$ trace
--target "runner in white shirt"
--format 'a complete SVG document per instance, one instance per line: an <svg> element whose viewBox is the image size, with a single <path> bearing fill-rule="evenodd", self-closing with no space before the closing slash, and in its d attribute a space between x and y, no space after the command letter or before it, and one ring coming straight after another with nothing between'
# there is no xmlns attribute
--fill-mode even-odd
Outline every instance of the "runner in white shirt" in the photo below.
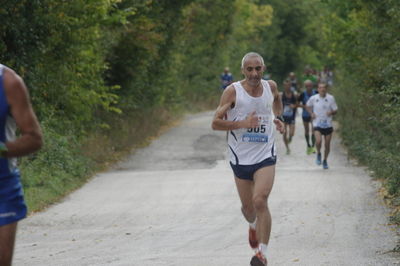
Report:
<svg viewBox="0 0 400 266"><path fill-rule="evenodd" d="M230 154L230 161L242 206L242 212L245 218L249 223L249 243L256 253L252 258L250 264L254 266L262 266L267 265L267 246L269 241L271 229L271 217L268 207L268 198L274 182L276 157L276 149L274 144L275 134L275 128L282 133L284 129L283 122L276 118L282 114L282 104L276 83L271 80L266 81L262 79L265 67L263 58L259 54L251 52L245 55L242 61L242 73L246 76L244 80L229 85L222 94L219 106L215 114L212 124L212 129L228 131L228 143Z"/></svg>
<svg viewBox="0 0 400 266"><path fill-rule="evenodd" d="M317 156L316 163L321 166L321 152L322 136L324 136L325 144L324 159L322 163L324 169L328 169L328 165L327 160L330 150L330 144L333 131L332 120L333 115L337 113L338 108L334 98L332 95L327 93L327 85L324 83L318 83L318 93L310 98L307 103L306 106L307 111L311 114L313 121L314 132L316 139Z"/></svg>

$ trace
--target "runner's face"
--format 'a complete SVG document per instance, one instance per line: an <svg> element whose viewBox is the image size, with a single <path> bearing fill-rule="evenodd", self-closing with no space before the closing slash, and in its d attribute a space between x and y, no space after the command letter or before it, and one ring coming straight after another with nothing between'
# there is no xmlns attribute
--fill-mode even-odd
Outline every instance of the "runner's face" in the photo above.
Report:
<svg viewBox="0 0 400 266"><path fill-rule="evenodd" d="M312 83L306 83L305 86L307 91L310 92L312 91L313 85Z"/></svg>
<svg viewBox="0 0 400 266"><path fill-rule="evenodd" d="M284 83L284 89L286 92L290 92L291 90L291 84L289 82L285 82L287 83Z"/></svg>
<svg viewBox="0 0 400 266"><path fill-rule="evenodd" d="M246 81L251 85L253 86L257 86L260 82L263 75L264 70L264 66L262 65L261 60L257 57L250 57L244 62L244 66L242 70L242 72L245 76Z"/></svg>
<svg viewBox="0 0 400 266"><path fill-rule="evenodd" d="M327 91L326 85L324 84L319 84L318 87L318 91L321 96L325 96Z"/></svg>

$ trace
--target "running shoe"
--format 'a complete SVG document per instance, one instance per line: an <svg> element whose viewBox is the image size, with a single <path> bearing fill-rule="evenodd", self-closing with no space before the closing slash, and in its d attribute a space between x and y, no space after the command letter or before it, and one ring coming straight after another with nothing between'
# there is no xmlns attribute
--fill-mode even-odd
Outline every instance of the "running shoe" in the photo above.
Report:
<svg viewBox="0 0 400 266"><path fill-rule="evenodd" d="M316 163L317 165L321 165L321 154L319 154L321 153L317 154Z"/></svg>
<svg viewBox="0 0 400 266"><path fill-rule="evenodd" d="M328 169L329 168L326 160L324 160L322 164L323 165L323 169Z"/></svg>
<svg viewBox="0 0 400 266"><path fill-rule="evenodd" d="M307 153L306 151L307 155L309 155L313 153L313 148L311 147L307 147Z"/></svg>
<svg viewBox="0 0 400 266"><path fill-rule="evenodd" d="M252 266L266 266L267 264L267 260L263 255L261 252L262 251L258 251L252 258L250 264Z"/></svg>
<svg viewBox="0 0 400 266"><path fill-rule="evenodd" d="M256 234L256 230L250 227L249 228L249 243L251 248L253 249L257 249L259 244L257 238Z"/></svg>
<svg viewBox="0 0 400 266"><path fill-rule="evenodd" d="M317 152L315 147L312 147L312 153L315 154Z"/></svg>

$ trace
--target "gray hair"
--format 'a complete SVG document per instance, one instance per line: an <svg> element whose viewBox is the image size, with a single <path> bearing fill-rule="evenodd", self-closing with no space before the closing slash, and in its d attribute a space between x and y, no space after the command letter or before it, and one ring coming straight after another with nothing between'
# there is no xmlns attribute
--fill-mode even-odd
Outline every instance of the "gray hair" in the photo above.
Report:
<svg viewBox="0 0 400 266"><path fill-rule="evenodd" d="M258 57L260 60L263 66L264 66L264 61L263 57L259 54L255 52L250 52L246 54L245 54L243 58L241 63L241 67L242 69L244 68L244 64L247 59L251 57Z"/></svg>
<svg viewBox="0 0 400 266"><path fill-rule="evenodd" d="M304 85L309 84L313 85L313 82L310 80L305 80L304 83Z"/></svg>

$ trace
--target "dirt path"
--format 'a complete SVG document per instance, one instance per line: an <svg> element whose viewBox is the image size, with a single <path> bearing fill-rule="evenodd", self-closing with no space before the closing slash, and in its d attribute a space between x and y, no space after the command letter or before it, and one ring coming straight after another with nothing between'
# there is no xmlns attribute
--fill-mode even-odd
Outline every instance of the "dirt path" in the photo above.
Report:
<svg viewBox="0 0 400 266"><path fill-rule="evenodd" d="M180 126L171 129L146 148L137 152L110 172L100 174L83 187L46 211L32 216L20 223L14 265L74 265L108 265L169 266L192 265L203 266L248 265L252 252L247 243L247 225L241 215L240 206L231 172L225 159L226 151L224 132L213 132L210 128L212 113L206 112L187 117ZM394 228L388 226L387 211L377 196L377 184L371 180L362 168L352 166L339 144L338 136L334 136L330 165L331 170L323 170L314 164L314 155L305 155L305 144L301 119L297 119L296 135L292 143L292 155L285 155L280 136L278 143L278 161L275 185L270 198L270 206L273 217L272 235L269 250L269 265L400 265L398 255L389 251L396 246L398 239Z"/></svg>

